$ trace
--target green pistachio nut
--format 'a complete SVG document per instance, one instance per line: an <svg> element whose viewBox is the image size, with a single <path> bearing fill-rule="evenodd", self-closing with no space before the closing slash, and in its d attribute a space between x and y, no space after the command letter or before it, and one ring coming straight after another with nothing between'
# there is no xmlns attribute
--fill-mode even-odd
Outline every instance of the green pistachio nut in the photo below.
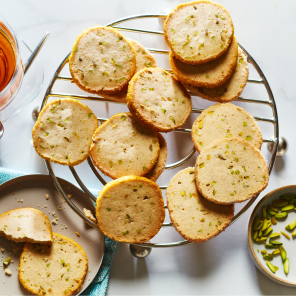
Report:
<svg viewBox="0 0 296 296"><path fill-rule="evenodd" d="M293 230L296 226L296 220L294 221L285 227L286 230Z"/></svg>
<svg viewBox="0 0 296 296"><path fill-rule="evenodd" d="M293 210L295 206L294 204L288 204L288 205L284 207L280 210L285 211Z"/></svg>
<svg viewBox="0 0 296 296"><path fill-rule="evenodd" d="M287 275L289 271L289 260L287 257L284 262L284 270Z"/></svg>
<svg viewBox="0 0 296 296"><path fill-rule="evenodd" d="M270 236L270 238L274 238L280 236L280 233L272 233Z"/></svg>
<svg viewBox="0 0 296 296"><path fill-rule="evenodd" d="M296 196L293 194L284 194L286 195L282 195L281 194L280 199L285 200L290 200L296 198Z"/></svg>
<svg viewBox="0 0 296 296"><path fill-rule="evenodd" d="M269 240L269 244L270 243L274 245L282 245L282 242L275 241L273 240Z"/></svg>
<svg viewBox="0 0 296 296"><path fill-rule="evenodd" d="M266 260L266 263L270 270L274 273L275 273L278 268L271 263L269 262L271 261Z"/></svg>
<svg viewBox="0 0 296 296"><path fill-rule="evenodd" d="M260 217L256 216L253 223L253 230L257 230L255 229L259 226L260 222Z"/></svg>
<svg viewBox="0 0 296 296"><path fill-rule="evenodd" d="M273 202L273 206L276 207L280 208L284 207L289 204L289 201L285 200L276 200Z"/></svg>
<svg viewBox="0 0 296 296"><path fill-rule="evenodd" d="M283 213L279 213L274 216L274 218L279 219L284 218L289 214L286 212L281 212Z"/></svg>
<svg viewBox="0 0 296 296"><path fill-rule="evenodd" d="M286 251L283 246L280 246L279 248L281 256L283 261L286 259L286 255L287 255Z"/></svg>

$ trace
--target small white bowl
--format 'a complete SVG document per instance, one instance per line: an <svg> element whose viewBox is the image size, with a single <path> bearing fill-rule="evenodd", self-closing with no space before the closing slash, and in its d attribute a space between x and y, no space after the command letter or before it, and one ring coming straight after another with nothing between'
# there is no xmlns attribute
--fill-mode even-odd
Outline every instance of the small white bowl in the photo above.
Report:
<svg viewBox="0 0 296 296"><path fill-rule="evenodd" d="M289 240L282 234L278 237L274 238L274 240L282 242L287 254L287 258L289 258L289 273L286 275L283 268L283 263L280 254L275 255L273 259L270 262L279 268L275 274L271 272L266 263L266 261L261 253L261 250L266 250L270 254L274 249L265 248L263 243L258 244L253 241L253 233L252 228L253 222L256 216L262 217L262 210L263 206L272 205L272 202L284 194L296 194L296 185L289 185L277 189L269 193L261 199L254 209L250 218L248 226L248 243L251 256L257 268L267 277L280 284L292 287L296 287L296 255L295 251L296 245L296 239L293 238L290 231L285 230L285 227L292 222L296 220L296 211L294 210L288 212L288 216L286 218L277 220L277 225L271 225L273 229L273 233L281 233L282 230L292 238ZM269 235L267 241L269 243Z"/></svg>

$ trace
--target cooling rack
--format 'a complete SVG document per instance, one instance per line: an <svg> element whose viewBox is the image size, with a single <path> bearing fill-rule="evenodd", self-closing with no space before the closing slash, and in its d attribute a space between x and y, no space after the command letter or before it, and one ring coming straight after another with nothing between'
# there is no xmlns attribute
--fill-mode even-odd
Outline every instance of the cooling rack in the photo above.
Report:
<svg viewBox="0 0 296 296"><path fill-rule="evenodd" d="M249 79L247 83L258 84L264 86L269 98L268 100L263 100L251 98L246 98L240 97L235 101L239 101L254 104L261 104L269 106L272 110L273 117L269 118L261 117L254 117L256 121L262 121L273 125L273 138L264 139L262 142L269 143L269 149L271 156L269 163L269 175L271 172L275 161L279 139L279 135L278 118L275 101L269 84L262 71L256 62L248 52L239 44L240 48L243 50L247 57L247 61L252 65L259 75L260 79ZM68 62L69 53L59 66L54 74L45 94L41 107L41 110L45 105L50 97L68 98L72 98L80 100L91 100L101 102L110 102L116 104L122 104L95 95L89 96L89 94L81 95L69 93L53 92L52 90L55 83L62 80L71 83L72 79L71 77L59 75ZM192 243L185 240L173 242L163 243L154 243L148 242L140 244L130 244L131 253L136 257L145 257L149 255L152 248L160 248L180 246ZM107 25L122 31L134 32L144 34L163 35L163 31L154 31L118 26L120 24L129 21L150 18L164 19L168 16L164 14L159 14L155 15L140 15L132 16L115 21ZM99 227L84 215L68 197L61 186L57 178L49 161L46 160L45 163L50 176L56 188L74 212L87 222L92 227L100 231ZM96 201L96 197L87 189L74 167L68 167L87 198L94 202ZM176 162L166 165L165 169L167 170L175 168L183 164L195 153L194 147L187 156ZM258 196L254 197L235 215L230 224L232 224L242 216L254 202ZM99 181L105 186L106 182L94 165L90 157L88 157L87 161L90 168ZM168 55L170 51L154 48L146 48L152 53ZM186 133L190 138L191 129L180 128L172 132ZM192 108L192 113L201 113L203 109ZM161 227L171 227L173 223L164 223ZM108 118L98 118L99 123L103 123ZM166 186L160 186L161 189L166 189Z"/></svg>

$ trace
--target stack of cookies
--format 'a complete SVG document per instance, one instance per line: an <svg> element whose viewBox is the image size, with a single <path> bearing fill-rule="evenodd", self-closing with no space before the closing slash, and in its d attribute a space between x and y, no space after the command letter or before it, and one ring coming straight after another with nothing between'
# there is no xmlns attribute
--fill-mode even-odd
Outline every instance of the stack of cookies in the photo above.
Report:
<svg viewBox="0 0 296 296"><path fill-rule="evenodd" d="M178 5L168 16L164 24L164 35L167 42L171 49L170 58L170 63L173 71L176 76L192 93L210 101L223 102L229 102L239 97L243 90L248 78L248 68L246 56L238 46L234 33L233 23L231 17L226 9L219 4L208 1L195 1Z"/></svg>
<svg viewBox="0 0 296 296"><path fill-rule="evenodd" d="M41 112L33 130L33 141L37 153L47 160L71 166L81 163L90 155L94 164L102 173L114 179L103 188L97 199L97 221L102 232L110 238L121 242L138 243L151 239L159 230L164 220L164 203L160 189L155 182L164 170L167 157L167 144L160 132L170 132L184 125L192 110L190 93L218 103L203 111L193 124L191 135L196 150L200 153L195 168L190 167L181 171L174 176L167 188L168 210L174 227L186 239L193 242L203 242L217 235L229 225L234 215L234 203L248 200L263 190L268 185L268 169L265 160L260 151L263 140L260 129L252 116L245 110L230 103L240 96L247 82L249 73L246 55L238 46L231 17L223 6L206 0L201 0L178 5L167 17L164 24L164 36L171 50L169 58L173 74L157 66L155 58L138 42L125 38L121 33L110 27L97 26L83 31L74 44L69 59L70 72L73 80L84 91L99 95L109 100L126 103L130 113L117 113L99 127L94 113L86 106L75 100L67 99L52 101Z"/></svg>
<svg viewBox="0 0 296 296"><path fill-rule="evenodd" d="M33 294L40 295L71 295L76 292L81 286L85 278L88 266L88 260L85 251L75 242L69 238L53 232L48 217L42 212L33 208L19 208L0 214L0 235L16 242L25 242L22 251L20 258L19 271L19 279L24 288ZM4 263L5 272L10 275L11 272ZM10 257L9 260L6 265L10 264Z"/></svg>

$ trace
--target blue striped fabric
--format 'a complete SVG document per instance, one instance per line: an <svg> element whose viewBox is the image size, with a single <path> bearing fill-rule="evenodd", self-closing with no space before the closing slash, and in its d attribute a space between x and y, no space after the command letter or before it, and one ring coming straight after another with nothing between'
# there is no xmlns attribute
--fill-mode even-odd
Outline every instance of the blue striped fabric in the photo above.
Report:
<svg viewBox="0 0 296 296"><path fill-rule="evenodd" d="M103 261L99 271L95 277L93 281L85 291L83 291L83 295L105 295L107 289L110 271L113 259L118 243L105 237L105 249ZM1 184L9 180L19 176L25 175L25 173L15 171L3 168L0 168L0 184ZM93 194L97 194L98 190L94 190L90 189Z"/></svg>

